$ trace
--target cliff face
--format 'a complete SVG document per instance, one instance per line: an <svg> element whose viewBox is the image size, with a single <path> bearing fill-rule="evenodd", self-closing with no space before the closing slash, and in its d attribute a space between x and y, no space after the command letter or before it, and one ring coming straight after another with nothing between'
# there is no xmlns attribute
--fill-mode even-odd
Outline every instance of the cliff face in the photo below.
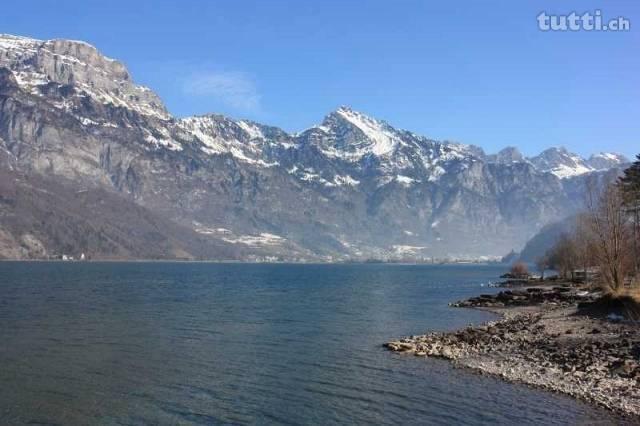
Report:
<svg viewBox="0 0 640 426"><path fill-rule="evenodd" d="M139 208L218 247L233 247L225 255L243 258L272 255L288 259L306 259L499 255L523 245L543 224L563 218L575 210L578 181L593 171L576 164L576 174L552 162L566 159L564 155L545 155L545 159L524 159L516 150L506 150L497 156L487 156L479 148L456 143L434 141L344 107L328 115L321 124L295 135L262 124L213 115L176 119L169 114L158 97L151 91L134 83L123 64L105 57L87 43L62 40L43 41L0 35L0 150L4 169L50 184L112 195L131 209ZM19 242L27 229L7 225L6 214L0 220L3 232ZM218 250L189 250L188 243L181 248L195 257L220 257ZM115 222L132 220L112 211L99 220ZM121 256L152 257L141 248ZM625 160L606 156L607 166L614 167ZM116 249L95 249L106 256ZM42 243L46 253L55 250ZM7 182L18 179L13 173Z"/></svg>
<svg viewBox="0 0 640 426"><path fill-rule="evenodd" d="M0 178L0 258L18 259L31 258L59 258L64 255L78 258L82 256L101 259L235 259L245 254L232 244L205 238L192 230L177 224L113 192L100 188L85 189L73 182L53 181L40 175L18 173L8 170L1 170Z"/></svg>

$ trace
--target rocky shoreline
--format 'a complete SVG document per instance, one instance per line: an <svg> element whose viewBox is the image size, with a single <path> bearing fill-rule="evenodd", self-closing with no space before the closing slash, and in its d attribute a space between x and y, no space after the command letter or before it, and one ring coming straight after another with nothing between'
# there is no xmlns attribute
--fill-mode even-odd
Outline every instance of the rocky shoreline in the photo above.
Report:
<svg viewBox="0 0 640 426"><path fill-rule="evenodd" d="M621 414L640 418L640 328L638 323L626 320L617 311L606 312L590 309L601 296L597 291L576 287L555 285L503 291L495 295L485 295L451 304L451 306L485 309L502 315L502 319L452 332L413 336L385 343L385 347L392 351L426 357L437 357L450 360L459 366L470 368L482 373L498 376L508 381L522 383L569 395L601 406Z"/></svg>

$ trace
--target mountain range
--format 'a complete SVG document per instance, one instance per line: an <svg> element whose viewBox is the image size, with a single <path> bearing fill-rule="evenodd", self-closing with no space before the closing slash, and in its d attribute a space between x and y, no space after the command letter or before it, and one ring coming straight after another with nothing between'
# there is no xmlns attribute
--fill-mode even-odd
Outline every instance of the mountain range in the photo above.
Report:
<svg viewBox="0 0 640 426"><path fill-rule="evenodd" d="M171 115L155 92L134 82L126 67L85 42L66 40L42 40L0 34L0 258L41 258L65 255L113 258L322 261L377 259L455 259L499 257L512 249L519 250L541 227L569 216L580 208L581 192L586 178L616 173L629 162L622 154L601 153L585 159L560 147L550 148L528 159L515 148L506 148L496 154L487 154L479 147L454 142L434 140L391 125L344 106L330 113L317 125L294 134L272 126L215 114L180 118Z"/></svg>

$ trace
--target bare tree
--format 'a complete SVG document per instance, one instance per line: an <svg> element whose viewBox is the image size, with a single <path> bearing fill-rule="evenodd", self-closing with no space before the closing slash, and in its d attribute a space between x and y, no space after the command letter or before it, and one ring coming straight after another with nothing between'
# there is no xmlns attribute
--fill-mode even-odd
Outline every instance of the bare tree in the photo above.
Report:
<svg viewBox="0 0 640 426"><path fill-rule="evenodd" d="M620 189L614 185L608 185L601 191L597 191L592 181L587 187L587 200L588 218L592 234L595 259L600 269L600 274L604 285L614 292L622 290L624 281L630 270L631 259L630 252L630 228L628 218L623 207L624 202Z"/></svg>
<svg viewBox="0 0 640 426"><path fill-rule="evenodd" d="M540 272L542 281L544 280L545 272L549 267L549 260L548 255L545 254L537 258L536 258L535 262L538 272Z"/></svg>
<svg viewBox="0 0 640 426"><path fill-rule="evenodd" d="M528 269L526 263L522 262L523 261L518 261L512 265L510 272L513 277L517 278L528 277Z"/></svg>
<svg viewBox="0 0 640 426"><path fill-rule="evenodd" d="M573 279L573 273L576 269L577 264L576 247L575 241L570 234L564 233L566 234L561 235L559 239L553 248L547 254L550 265L557 270L562 277L566 279Z"/></svg>
<svg viewBox="0 0 640 426"><path fill-rule="evenodd" d="M589 279L588 269L597 265L597 263L595 255L596 249L595 241L592 229L590 217L588 214L581 214L577 216L574 232L572 236L575 249L574 253L575 255L576 267L582 270L586 281L590 280Z"/></svg>

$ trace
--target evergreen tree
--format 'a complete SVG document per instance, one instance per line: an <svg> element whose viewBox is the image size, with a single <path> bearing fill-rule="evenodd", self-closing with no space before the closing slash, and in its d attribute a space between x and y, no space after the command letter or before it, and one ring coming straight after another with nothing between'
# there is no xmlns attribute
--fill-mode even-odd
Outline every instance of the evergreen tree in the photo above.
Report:
<svg viewBox="0 0 640 426"><path fill-rule="evenodd" d="M619 185L625 197L625 200L628 205L635 207L640 204L640 153L636 157L637 159L629 168L624 171L624 175L619 180Z"/></svg>
<svg viewBox="0 0 640 426"><path fill-rule="evenodd" d="M624 175L620 178L618 182L627 211L632 215L633 221L633 250L635 275L640 274L640 154L638 154L635 161L629 168L624 171Z"/></svg>

